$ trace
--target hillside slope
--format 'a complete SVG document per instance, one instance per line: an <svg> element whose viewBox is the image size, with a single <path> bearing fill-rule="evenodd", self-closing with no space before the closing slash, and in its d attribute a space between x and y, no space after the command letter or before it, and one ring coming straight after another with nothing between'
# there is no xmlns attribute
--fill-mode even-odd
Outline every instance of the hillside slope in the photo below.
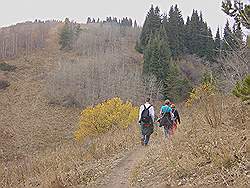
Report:
<svg viewBox="0 0 250 188"><path fill-rule="evenodd" d="M77 127L81 110L80 108L64 107L60 105L50 104L46 96L46 85L49 74L60 68L60 60L67 60L78 59L78 55L74 53L65 53L59 50L58 41L59 24L53 27L49 31L49 36L46 40L46 47L40 50L36 50L26 55L21 55L15 58L2 60L0 61L17 67L15 71L0 71L0 78L8 81L11 85L4 90L0 90L0 180L0 187L15 187L20 184L24 186L52 185L57 176L45 177L42 171L46 169L47 173L55 173L61 170L56 166L72 165L66 158L73 158L72 151L79 161L78 165L80 165L86 147L81 148L81 144L74 142L74 132ZM141 57L132 49L124 46L127 50L123 53L129 53L128 59L137 59ZM92 28L92 26L82 25L83 29L88 32L88 27ZM88 162L84 162L84 169L88 169ZM52 167L56 169L49 169ZM22 168L16 168L21 166Z"/></svg>
<svg viewBox="0 0 250 188"><path fill-rule="evenodd" d="M47 79L52 73L62 69L61 60L75 62L83 51L63 53L59 50L57 37L58 27L54 27L50 31L47 48L13 59L5 60L6 63L18 67L14 72L0 71L0 79L4 78L10 82L10 86L0 92L0 187L130 187L145 187L196 186L200 187L217 186L247 187L249 183L249 174L246 144L248 140L247 127L249 123L249 109L233 97L229 97L217 93L210 96L205 104L200 102L188 109L181 104L180 107L182 122L173 138L169 140L164 139L162 128L156 127L148 148L140 145L139 127L137 123L123 130L115 130L88 140L82 143L74 140L74 135L82 108L65 107L51 103L46 96ZM130 41L123 41L119 44L124 54L110 58L110 60L120 58L124 61L129 60L131 67L143 59L134 49L134 38ZM93 30L94 26L82 25L83 31ZM115 50L111 42L107 44L111 44L111 50ZM94 57L82 58L86 61ZM92 45L96 45L95 41Z"/></svg>

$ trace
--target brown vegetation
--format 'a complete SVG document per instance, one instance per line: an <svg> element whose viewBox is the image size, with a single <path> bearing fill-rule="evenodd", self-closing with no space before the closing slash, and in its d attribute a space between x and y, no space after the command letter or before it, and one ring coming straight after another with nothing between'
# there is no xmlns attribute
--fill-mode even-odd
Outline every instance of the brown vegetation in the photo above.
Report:
<svg viewBox="0 0 250 188"><path fill-rule="evenodd" d="M60 61L58 69L51 72L48 77L47 82L46 93L50 103L60 104L68 106L72 106L85 107L89 105L97 104L105 100L118 96L125 100L129 100L136 104L143 101L147 86L151 88L149 95L153 93L159 94L159 89L152 78L145 84L142 77L141 57L134 49L134 45L137 39L138 33L138 28L123 27L106 24L103 25L97 24L93 25L82 26L83 30L75 44L74 52L76 51L79 56L78 57Z"/></svg>
<svg viewBox="0 0 250 188"><path fill-rule="evenodd" d="M194 55L188 55L184 58L178 61L176 61L176 63L180 68L181 72L190 80L192 84L196 85L200 83L202 81L202 77L203 77L205 73L211 72L211 71L208 65L210 63Z"/></svg>
<svg viewBox="0 0 250 188"><path fill-rule="evenodd" d="M21 54L29 55L31 52L37 49L41 49L46 47L46 41L47 41L49 37L49 33L50 29L56 26L60 22L54 21L48 21L44 22L40 21L34 21L36 22L31 22L21 23L8 27L4 28L0 28L0 59L13 58Z"/></svg>
<svg viewBox="0 0 250 188"><path fill-rule="evenodd" d="M249 108L246 106L242 106L240 101L232 97L224 96L220 94L210 96L206 99L206 103L201 102L190 108L186 109L182 108L182 124L178 127L177 132L171 140L152 147L148 152L146 158L136 166L131 176L131 183L135 186L153 186L157 187L174 186L196 186L200 187L215 186L222 186L245 187L249 184L248 171L247 167L248 163L247 150L247 126L250 122L249 117ZM207 107L208 111L204 111Z"/></svg>
<svg viewBox="0 0 250 188"><path fill-rule="evenodd" d="M218 61L219 61L219 66L215 68L220 70L217 72L221 72L220 77L220 87L223 91L228 92L233 88L237 82L242 80L248 73L249 75L249 68L250 52L250 48L246 46L246 47L243 48L239 50L230 52L225 56L220 57Z"/></svg>
<svg viewBox="0 0 250 188"><path fill-rule="evenodd" d="M131 134L137 127L132 127L127 130L121 131L114 131L109 135L89 141L85 143L78 143L74 141L74 133L77 127L80 110L76 108L69 108L51 105L44 96L44 90L47 76L51 71L60 69L58 62L66 57L75 56L73 53L61 54L55 40L57 28L53 28L53 33L50 33L49 43L54 45L49 45L50 50L46 49L19 58L6 61L6 63L17 67L16 72L6 72L0 77L8 80L12 83L7 90L1 91L0 102L0 187L33 187L40 186L45 187L79 185L83 186L106 174L115 164L116 160L124 155L123 151L131 149L136 143L137 134ZM131 60L139 57L131 56ZM109 157L109 162L104 158Z"/></svg>
<svg viewBox="0 0 250 188"><path fill-rule="evenodd" d="M248 139L247 125L249 124L249 106L245 106L235 98L218 93L209 96L204 95L201 101L197 101L192 107L180 109L182 122L171 141L164 141L161 128L156 128L149 146L143 150L138 150L140 138L139 128L137 124L133 124L126 129L111 129L108 133L80 142L74 140L74 133L78 126L81 109L49 104L45 94L53 101L61 100L66 101L61 98L70 96L74 99L72 103L87 105L97 103L110 97L119 95L125 99L129 99L136 103L141 103L141 82L139 74L142 57L133 50L136 37L131 37L131 41L126 39L127 35L123 38L118 35L109 28L104 35L97 29L98 35L92 36L95 40L90 41L77 47L77 56L74 52L64 53L59 52L57 44L57 26L50 29L48 41L49 46L44 50L11 60L5 63L18 67L14 72L5 72L0 78L12 82L8 89L1 91L0 104L0 187L102 187L112 181L110 174L116 174L119 166L128 156L128 152L133 153L142 152L132 165L123 168L130 177L128 181L131 186L143 187L170 186L224 186L247 187L249 182L247 165L248 161L246 147ZM83 27L86 37L83 33L79 40L86 40L92 35L87 32L88 27L102 27L92 25ZM201 76L192 73L195 66L191 66L189 75L195 79ZM107 41L100 39L100 50L97 42L99 34L106 36ZM154 82L150 83L151 92L155 92Z"/></svg>

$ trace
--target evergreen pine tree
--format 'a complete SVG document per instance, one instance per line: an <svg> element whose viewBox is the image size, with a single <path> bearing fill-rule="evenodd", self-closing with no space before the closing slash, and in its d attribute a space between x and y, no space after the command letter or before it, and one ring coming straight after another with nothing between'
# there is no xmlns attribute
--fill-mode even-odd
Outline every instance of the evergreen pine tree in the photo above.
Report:
<svg viewBox="0 0 250 188"><path fill-rule="evenodd" d="M235 1L229 0L224 0L222 3L222 10L229 16L234 18L239 28L241 24L248 29L250 29L250 6L249 4L245 4L245 7L244 4L241 0L233 0Z"/></svg>
<svg viewBox="0 0 250 188"><path fill-rule="evenodd" d="M168 74L166 78L164 87L163 91L165 98L176 101L179 101L185 99L188 95L192 88L191 83L182 75L180 70L179 70L178 66L174 65L171 65L169 69Z"/></svg>
<svg viewBox="0 0 250 188"><path fill-rule="evenodd" d="M136 19L134 22L134 28L137 28L138 26Z"/></svg>
<svg viewBox="0 0 250 188"><path fill-rule="evenodd" d="M132 27L133 26L133 22L131 18L129 18L129 25L127 26Z"/></svg>
<svg viewBox="0 0 250 188"><path fill-rule="evenodd" d="M205 48L206 49L205 54L204 54L207 60L212 61L215 59L215 50L214 52L215 44L213 38L212 32L210 28L208 28L207 33L206 43Z"/></svg>
<svg viewBox="0 0 250 188"><path fill-rule="evenodd" d="M149 41L151 33L152 34L154 34L159 31L161 24L161 22L160 11L158 7L154 8L153 5L152 5L146 17L146 19L143 25L143 26L140 37L139 42L138 48L136 49L140 52L144 52L143 51L146 47Z"/></svg>
<svg viewBox="0 0 250 188"><path fill-rule="evenodd" d="M184 39L185 53L191 53L190 50L192 48L191 44L192 46L191 41L191 31L190 24L191 20L190 22L190 18L188 15L186 23L184 27Z"/></svg>
<svg viewBox="0 0 250 188"><path fill-rule="evenodd" d="M168 43L168 39L164 27L161 27L159 32L152 34L151 35L149 42L145 50L144 51L144 58L143 73L146 75L151 75L151 74L155 76L158 82L164 82L167 74L167 72L169 69L169 64L171 56L171 52Z"/></svg>
<svg viewBox="0 0 250 188"><path fill-rule="evenodd" d="M192 14L191 19L188 17L185 27L185 43L186 51L191 54L195 54L199 56L199 57L203 57L207 59L208 60L213 60L214 58L214 42L212 32L205 21L204 22L202 14L201 12L199 16L198 13L195 9Z"/></svg>
<svg viewBox="0 0 250 188"><path fill-rule="evenodd" d="M248 74L241 82L237 82L237 83L233 91L233 94L237 97L241 98L241 100L247 102L247 104L250 104L250 75Z"/></svg>
<svg viewBox="0 0 250 188"><path fill-rule="evenodd" d="M73 47L73 42L78 39L76 38L78 37L81 30L80 24L75 24L77 23L70 22L68 18L66 18L64 24L64 26L59 34L59 43L61 46L60 50L71 50Z"/></svg>
<svg viewBox="0 0 250 188"><path fill-rule="evenodd" d="M169 38L169 43L172 54L174 58L176 58L184 54L184 21L180 11L177 6L176 4L174 8L174 6L171 6L169 13L169 18L167 19L165 15L164 20L164 26L167 32L167 34Z"/></svg>
<svg viewBox="0 0 250 188"><path fill-rule="evenodd" d="M241 29L238 24L234 24L233 29L234 44L233 48L235 49L239 49L240 48L244 45L243 38L243 33Z"/></svg>
<svg viewBox="0 0 250 188"><path fill-rule="evenodd" d="M90 17L88 17L87 20L87 24L92 22Z"/></svg>
<svg viewBox="0 0 250 188"><path fill-rule="evenodd" d="M209 28L207 24L203 19L202 12L200 12L199 21L199 29L197 32L198 46L198 50L197 48L196 54L201 57L203 57L210 61L213 60L214 56L214 42L212 32L210 28Z"/></svg>
<svg viewBox="0 0 250 188"><path fill-rule="evenodd" d="M219 55L220 55L222 46L221 45L221 40L219 27L218 27L215 38L214 48L215 50L215 54L217 58Z"/></svg>
<svg viewBox="0 0 250 188"><path fill-rule="evenodd" d="M231 51L233 49L234 43L234 37L233 33L230 28L228 20L227 22L224 29L223 44L223 50L226 51Z"/></svg>
<svg viewBox="0 0 250 188"><path fill-rule="evenodd" d="M64 50L70 50L71 48L71 44L73 36L73 33L71 31L71 27L70 22L68 18L66 18L64 23L64 27L63 27L59 37L59 43L61 46L61 48L59 49Z"/></svg>
<svg viewBox="0 0 250 188"><path fill-rule="evenodd" d="M158 32L150 37L149 43L144 51L144 60L143 71L144 75L149 76L153 75L157 80L157 83L160 83L165 89L167 86L166 77L169 75L170 67L171 52L170 48L168 44L168 38L165 31L164 27L161 27L159 32ZM166 95L166 90L163 90L163 95Z"/></svg>
<svg viewBox="0 0 250 188"><path fill-rule="evenodd" d="M199 16L197 11L193 10L192 17L191 15L190 23L188 29L189 39L187 47L188 45L189 47L189 52L192 54L197 54L199 52L200 48L200 25Z"/></svg>
<svg viewBox="0 0 250 188"><path fill-rule="evenodd" d="M207 23L205 23L203 19L202 12L200 12L198 26L199 30L197 32L197 41L198 45L196 46L199 48L197 48L195 53L200 57L202 57L206 56L207 49L206 48L207 40L209 36L208 35L208 28Z"/></svg>

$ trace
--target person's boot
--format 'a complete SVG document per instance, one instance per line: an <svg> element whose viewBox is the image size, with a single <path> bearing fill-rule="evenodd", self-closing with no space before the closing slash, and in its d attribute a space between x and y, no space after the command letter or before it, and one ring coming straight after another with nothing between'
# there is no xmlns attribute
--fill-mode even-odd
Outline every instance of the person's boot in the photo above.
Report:
<svg viewBox="0 0 250 188"><path fill-rule="evenodd" d="M144 138L141 138L141 145L144 146Z"/></svg>
<svg viewBox="0 0 250 188"><path fill-rule="evenodd" d="M146 135L145 138L144 142L144 146L147 146L150 138L150 136Z"/></svg>

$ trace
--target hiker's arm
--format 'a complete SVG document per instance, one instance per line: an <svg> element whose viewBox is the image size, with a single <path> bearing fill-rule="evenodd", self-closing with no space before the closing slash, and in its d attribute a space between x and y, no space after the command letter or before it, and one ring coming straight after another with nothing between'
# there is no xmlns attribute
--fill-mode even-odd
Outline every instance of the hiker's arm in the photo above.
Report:
<svg viewBox="0 0 250 188"><path fill-rule="evenodd" d="M178 123L180 124L180 117L178 111L176 111L176 115Z"/></svg>
<svg viewBox="0 0 250 188"><path fill-rule="evenodd" d="M140 106L139 113L139 117L138 122L140 123L141 118L141 114L143 110L143 106Z"/></svg>
<svg viewBox="0 0 250 188"><path fill-rule="evenodd" d="M150 110L150 114L152 118L152 119L154 123L155 116L154 107L153 106L148 110Z"/></svg>
<svg viewBox="0 0 250 188"><path fill-rule="evenodd" d="M163 107L161 107L159 116L160 118L163 114L163 109L162 111Z"/></svg>

